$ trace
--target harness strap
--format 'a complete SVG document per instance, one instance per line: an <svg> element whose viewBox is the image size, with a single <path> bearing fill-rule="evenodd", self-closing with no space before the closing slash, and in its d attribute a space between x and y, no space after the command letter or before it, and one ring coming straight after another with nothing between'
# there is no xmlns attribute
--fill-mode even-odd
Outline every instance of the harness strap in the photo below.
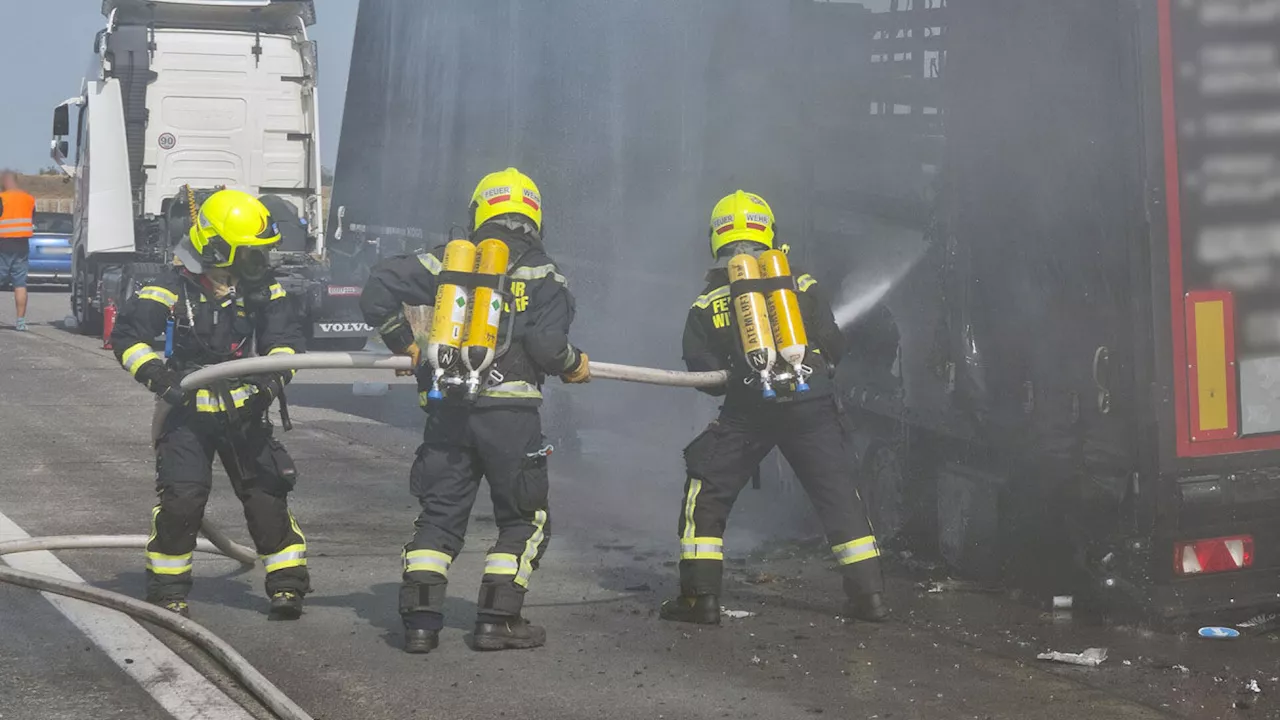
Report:
<svg viewBox="0 0 1280 720"><path fill-rule="evenodd" d="M788 289L795 291L797 287L794 279L790 274L771 278L741 280L730 282L730 294L735 299L743 295L753 293L768 293L774 291Z"/></svg>

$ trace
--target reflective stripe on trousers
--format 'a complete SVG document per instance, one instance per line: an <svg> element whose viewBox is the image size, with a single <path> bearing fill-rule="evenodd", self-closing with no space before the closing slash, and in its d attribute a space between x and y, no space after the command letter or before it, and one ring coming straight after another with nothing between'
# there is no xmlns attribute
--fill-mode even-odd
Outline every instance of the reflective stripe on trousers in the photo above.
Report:
<svg viewBox="0 0 1280 720"><path fill-rule="evenodd" d="M684 525L681 537L681 560L708 560L723 561L723 538L711 537L698 537L694 516L697 500L703 485L702 481L693 477L689 478L684 509Z"/></svg>
<svg viewBox="0 0 1280 720"><path fill-rule="evenodd" d="M484 571L485 575L517 575L520 568L520 561L518 556L508 553L491 553L486 556L486 560Z"/></svg>
<svg viewBox="0 0 1280 720"><path fill-rule="evenodd" d="M305 567L307 564L305 544L294 544L287 547L279 552L268 555L261 556L261 560L267 573L294 567Z"/></svg>
<svg viewBox="0 0 1280 720"><path fill-rule="evenodd" d="M153 573L163 575L179 575L191 572L193 568L193 552L180 555L170 555L148 551L146 553L146 569ZM157 539L157 519L161 509L160 504L153 507L148 546Z"/></svg>
<svg viewBox="0 0 1280 720"><path fill-rule="evenodd" d="M873 558L878 557L880 553L874 536L866 536L839 545L833 546L832 551L840 565L850 565Z"/></svg>
<svg viewBox="0 0 1280 720"><path fill-rule="evenodd" d="M684 514L685 521L682 535L682 539L690 539L696 536L696 528L694 520L694 510L696 506L696 501L702 486L702 481L694 478L690 478L685 501Z"/></svg>
<svg viewBox="0 0 1280 720"><path fill-rule="evenodd" d="M549 515L545 510L537 510L533 521L534 527L534 532L526 542L524 550L519 559L519 568L514 580L517 585L527 588L533 569L532 564L537 555L539 548L545 539L544 529Z"/></svg>
<svg viewBox="0 0 1280 720"><path fill-rule="evenodd" d="M260 556L267 573L294 567L306 567L307 563L306 554L306 540L294 516L289 512L290 527L294 533L299 538L300 542L286 547L280 551L269 555Z"/></svg>
<svg viewBox="0 0 1280 720"><path fill-rule="evenodd" d="M723 542L722 538L704 537L685 538L681 542L681 560L710 560L723 561Z"/></svg>
<svg viewBox="0 0 1280 720"><path fill-rule="evenodd" d="M414 572L434 572L446 578L453 559L447 554L439 551L422 549L424 550L406 550L402 553L403 565L403 572L407 573Z"/></svg>

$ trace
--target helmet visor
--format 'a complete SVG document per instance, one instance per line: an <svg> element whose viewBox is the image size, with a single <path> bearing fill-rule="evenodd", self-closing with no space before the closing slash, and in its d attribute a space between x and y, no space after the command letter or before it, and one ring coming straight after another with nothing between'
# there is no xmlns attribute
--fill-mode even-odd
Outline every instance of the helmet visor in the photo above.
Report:
<svg viewBox="0 0 1280 720"><path fill-rule="evenodd" d="M220 268L231 267L236 261L238 250L255 249L255 254L265 257L265 247L276 243L281 239L277 223L267 216L263 228L255 237L232 244L214 231L211 225L205 225L205 246L202 254L204 260Z"/></svg>

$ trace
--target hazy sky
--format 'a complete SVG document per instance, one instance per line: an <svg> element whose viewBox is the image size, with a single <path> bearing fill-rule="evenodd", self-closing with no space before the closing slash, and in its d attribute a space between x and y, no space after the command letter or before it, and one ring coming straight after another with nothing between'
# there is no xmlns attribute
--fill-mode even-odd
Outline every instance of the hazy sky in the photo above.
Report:
<svg viewBox="0 0 1280 720"><path fill-rule="evenodd" d="M0 166L31 172L52 164L49 154L53 106L76 94L91 60L93 38L104 25L100 0L0 0L5 36L0 48L7 84L0 119ZM324 164L332 168L336 155L358 0L316 0L318 22L309 32L320 48L321 145Z"/></svg>

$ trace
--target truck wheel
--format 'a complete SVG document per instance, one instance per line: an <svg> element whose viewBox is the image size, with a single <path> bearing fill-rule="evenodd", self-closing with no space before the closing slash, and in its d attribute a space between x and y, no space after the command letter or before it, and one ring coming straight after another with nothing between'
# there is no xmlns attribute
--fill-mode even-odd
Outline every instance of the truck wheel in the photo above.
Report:
<svg viewBox="0 0 1280 720"><path fill-rule="evenodd" d="M93 308L90 299L91 293L96 292L96 283L95 276L89 273L87 260L80 258L76 265L76 271L73 279L71 297L72 313L76 320L78 332L83 335L100 337L103 329L103 317L100 310Z"/></svg>
<svg viewBox="0 0 1280 720"><path fill-rule="evenodd" d="M126 266L126 271L124 287L124 297L116 299L118 306L130 299L136 289L135 284L142 286L152 282L167 271L168 266L161 263L132 263Z"/></svg>
<svg viewBox="0 0 1280 720"><path fill-rule="evenodd" d="M903 444L900 440L875 438L871 441L864 452L862 465L863 477L863 498L877 539L883 545L890 546L903 535L908 519L908 512L904 497L907 472Z"/></svg>

